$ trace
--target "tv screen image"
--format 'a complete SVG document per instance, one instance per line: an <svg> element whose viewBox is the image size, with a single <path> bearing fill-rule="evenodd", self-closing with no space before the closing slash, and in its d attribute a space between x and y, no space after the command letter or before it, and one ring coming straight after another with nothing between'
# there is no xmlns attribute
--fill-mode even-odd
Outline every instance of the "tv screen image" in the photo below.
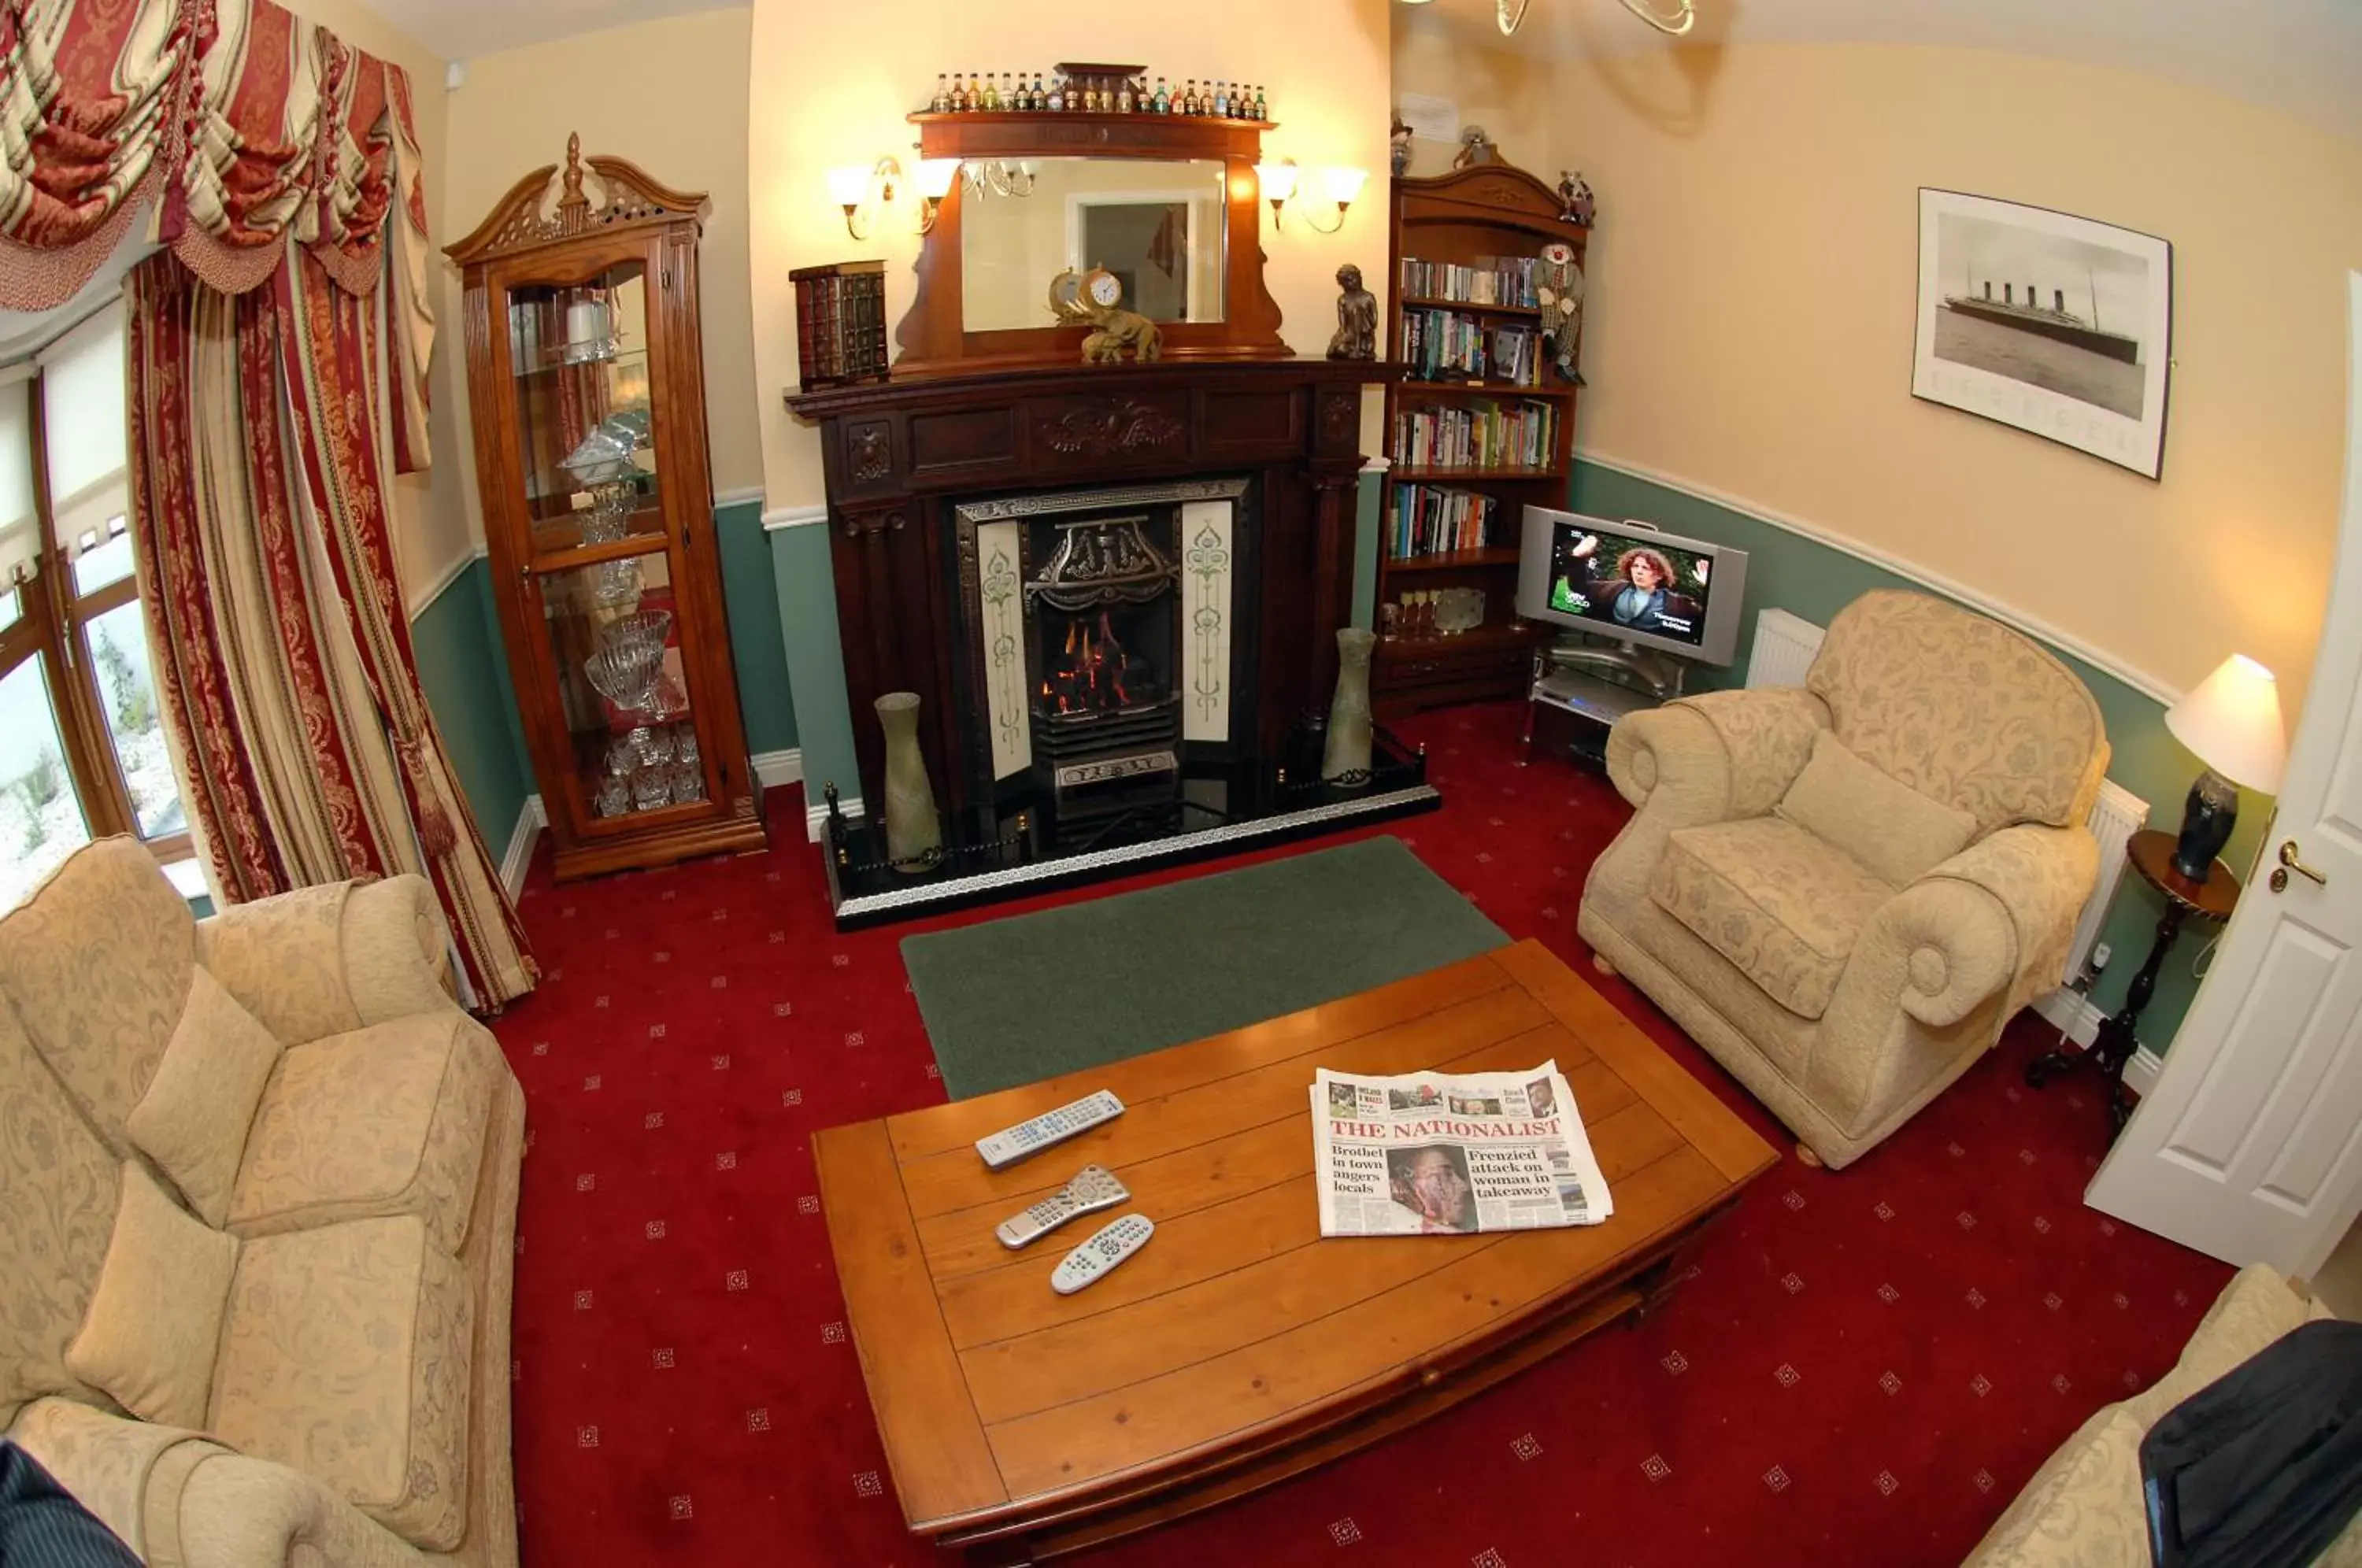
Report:
<svg viewBox="0 0 2362 1568"><path fill-rule="evenodd" d="M1748 562L1747 552L1706 540L1652 530L1649 525L1529 505L1523 513L1517 610L1523 618L1576 629L1606 639L1710 665L1729 665L1734 657L1744 600Z"/></svg>
<svg viewBox="0 0 2362 1568"><path fill-rule="evenodd" d="M1556 612L1598 623L1605 632L1642 632L1701 646L1712 588L1713 557L1651 539L1562 525L1553 538L1549 604Z"/></svg>

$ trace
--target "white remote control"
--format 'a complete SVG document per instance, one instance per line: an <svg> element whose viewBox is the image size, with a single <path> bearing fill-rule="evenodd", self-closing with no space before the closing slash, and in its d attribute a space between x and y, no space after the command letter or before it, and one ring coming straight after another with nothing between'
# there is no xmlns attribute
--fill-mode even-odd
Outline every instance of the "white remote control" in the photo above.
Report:
<svg viewBox="0 0 2362 1568"><path fill-rule="evenodd" d="M1117 1206L1130 1198L1128 1187L1106 1167L1094 1164L1078 1170L1063 1189L999 1225L995 1233L1004 1248L1019 1250L1073 1219Z"/></svg>
<svg viewBox="0 0 2362 1568"><path fill-rule="evenodd" d="M998 1171L1123 1114L1125 1107L1112 1092L1104 1090L977 1141L975 1146L989 1169Z"/></svg>
<svg viewBox="0 0 2362 1568"><path fill-rule="evenodd" d="M1068 1254L1055 1268L1050 1284L1059 1295L1071 1295L1097 1281L1139 1250L1153 1233L1153 1221L1134 1212L1117 1218Z"/></svg>

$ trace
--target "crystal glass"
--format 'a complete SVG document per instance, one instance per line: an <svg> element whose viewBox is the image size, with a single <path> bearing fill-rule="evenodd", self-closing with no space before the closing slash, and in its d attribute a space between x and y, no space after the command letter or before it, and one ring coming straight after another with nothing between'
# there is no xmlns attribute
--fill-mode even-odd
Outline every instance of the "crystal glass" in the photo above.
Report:
<svg viewBox="0 0 2362 1568"><path fill-rule="evenodd" d="M614 775L601 783L595 800L595 808L598 815L604 818L624 815L632 810L632 783L629 776Z"/></svg>
<svg viewBox="0 0 2362 1568"><path fill-rule="evenodd" d="M682 723L676 726L674 732L674 754L680 763L695 766L701 762L701 754L698 737L693 724Z"/></svg>
<svg viewBox="0 0 2362 1568"><path fill-rule="evenodd" d="M706 799L703 770L692 762L677 762L670 770L670 798L673 804L684 804L701 801Z"/></svg>
<svg viewBox="0 0 2362 1568"><path fill-rule="evenodd" d="M695 729L692 698L683 666L667 554L653 550L617 561L566 566L536 574L542 622L558 686L558 705L572 740L580 789L578 810L595 812L604 780L615 777L632 778L651 767L662 767L675 760L678 733ZM613 598L610 574L616 566L628 568L636 580L631 598L619 602ZM657 804L669 803L669 778L659 775ZM635 809L649 809L634 786Z"/></svg>
<svg viewBox="0 0 2362 1568"><path fill-rule="evenodd" d="M664 526L650 404L648 293L642 262L626 260L574 284L522 286L507 295L509 351L520 448L537 552L628 536L658 535Z"/></svg>
<svg viewBox="0 0 2362 1568"><path fill-rule="evenodd" d="M634 776L632 782L633 801L635 808L642 811L659 809L671 802L670 784L665 768L653 767L645 769Z"/></svg>

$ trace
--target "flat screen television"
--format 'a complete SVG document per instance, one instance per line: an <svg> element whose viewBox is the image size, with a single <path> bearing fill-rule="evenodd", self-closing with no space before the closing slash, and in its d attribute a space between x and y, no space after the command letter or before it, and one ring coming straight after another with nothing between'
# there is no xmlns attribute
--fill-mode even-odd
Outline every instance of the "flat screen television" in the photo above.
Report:
<svg viewBox="0 0 2362 1568"><path fill-rule="evenodd" d="M1733 660L1743 602L1748 558L1746 552L1714 543L1573 513L1529 505L1524 508L1517 610L1526 619L1562 625L1715 666L1728 666Z"/></svg>

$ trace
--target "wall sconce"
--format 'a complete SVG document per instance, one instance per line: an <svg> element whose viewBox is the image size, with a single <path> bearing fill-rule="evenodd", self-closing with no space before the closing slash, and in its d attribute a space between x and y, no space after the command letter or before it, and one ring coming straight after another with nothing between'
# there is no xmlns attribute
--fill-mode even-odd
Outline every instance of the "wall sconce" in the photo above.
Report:
<svg viewBox="0 0 2362 1568"><path fill-rule="evenodd" d="M870 167L841 166L829 169L825 173L832 198L842 208L849 235L856 240L866 240L874 230L877 212L895 201L897 186L904 175L900 161L889 154Z"/></svg>
<svg viewBox="0 0 2362 1568"><path fill-rule="evenodd" d="M905 176L900 161L889 153L869 167L844 166L828 169L826 176L832 198L843 211L850 236L857 240L867 240L875 230L878 214L895 204ZM960 171L959 159L930 159L917 161L915 184L921 202L916 231L923 236L933 230L942 201L948 195Z"/></svg>
<svg viewBox="0 0 2362 1568"><path fill-rule="evenodd" d="M1367 171L1356 168L1329 167L1317 171L1326 193L1336 213L1333 224L1321 226L1305 206L1301 168L1291 158L1255 165L1259 184L1274 213L1275 229L1282 226L1285 210L1293 203L1302 222L1319 233L1333 234L1341 230L1349 206L1360 195L1368 177Z"/></svg>

